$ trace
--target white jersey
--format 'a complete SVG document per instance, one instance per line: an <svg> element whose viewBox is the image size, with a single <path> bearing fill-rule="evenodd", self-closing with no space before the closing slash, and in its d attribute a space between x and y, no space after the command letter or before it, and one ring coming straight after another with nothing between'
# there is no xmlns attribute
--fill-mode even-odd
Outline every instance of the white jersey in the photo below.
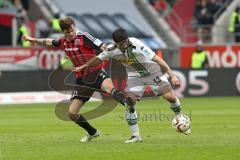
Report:
<svg viewBox="0 0 240 160"><path fill-rule="evenodd" d="M104 51L100 54L97 57L102 60L108 60L112 58L112 59L119 60L126 68L128 76L128 78L135 77L147 77L157 72L161 72L160 67L156 62L152 61L155 55L155 53L147 46L141 41L139 39L133 38L129 38L131 45L124 53L118 48L111 46L109 46L107 50Z"/></svg>

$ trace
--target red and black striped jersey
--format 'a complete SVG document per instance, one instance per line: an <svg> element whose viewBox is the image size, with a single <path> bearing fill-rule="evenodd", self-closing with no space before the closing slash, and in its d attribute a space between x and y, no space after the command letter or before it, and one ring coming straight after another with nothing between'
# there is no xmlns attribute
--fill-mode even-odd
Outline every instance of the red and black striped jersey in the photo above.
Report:
<svg viewBox="0 0 240 160"><path fill-rule="evenodd" d="M90 59L94 57L100 53L100 47L104 44L99 39L95 38L88 33L86 32L78 32L75 38L71 41L63 37L58 40L53 40L52 44L54 47L58 47L65 51L66 54L72 62L75 67L81 66L82 65L89 61ZM88 72L91 72L102 69L102 64L98 64L98 65L93 66L88 69ZM75 73L75 74L77 78L82 77L84 73L83 71Z"/></svg>

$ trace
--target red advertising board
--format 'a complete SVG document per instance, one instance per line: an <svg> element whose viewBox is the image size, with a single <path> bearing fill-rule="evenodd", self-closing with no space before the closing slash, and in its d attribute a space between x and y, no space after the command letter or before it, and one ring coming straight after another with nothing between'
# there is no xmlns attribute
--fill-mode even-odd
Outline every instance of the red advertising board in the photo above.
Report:
<svg viewBox="0 0 240 160"><path fill-rule="evenodd" d="M239 67L240 69L240 45L207 45L202 47L207 51L207 56L210 68L230 68ZM193 46L182 46L180 50L180 61L181 67L186 68L192 67L191 66L191 58L193 51L194 53L195 47Z"/></svg>
<svg viewBox="0 0 240 160"><path fill-rule="evenodd" d="M35 54L34 50L30 49L16 48L17 49L7 48L1 48L0 51L0 63L16 63L18 62L32 57L36 55Z"/></svg>
<svg viewBox="0 0 240 160"><path fill-rule="evenodd" d="M12 27L12 20L14 17L14 15L10 14L8 14L0 13L0 25L8 27Z"/></svg>
<svg viewBox="0 0 240 160"><path fill-rule="evenodd" d="M38 48L26 48L28 49L20 48L1 48L0 51L0 69L4 70L4 66L11 70L16 70L16 67L13 66L16 66L20 70L27 66L28 69L34 69L38 68L47 69L54 69L58 68L59 60L65 56L65 52L58 50L54 50Z"/></svg>
<svg viewBox="0 0 240 160"><path fill-rule="evenodd" d="M63 57L64 59L65 55L64 51L60 50L47 49L39 48L0 48L0 70L24 70L45 69L57 69L59 66L59 62ZM108 62L104 62L104 68L108 66Z"/></svg>

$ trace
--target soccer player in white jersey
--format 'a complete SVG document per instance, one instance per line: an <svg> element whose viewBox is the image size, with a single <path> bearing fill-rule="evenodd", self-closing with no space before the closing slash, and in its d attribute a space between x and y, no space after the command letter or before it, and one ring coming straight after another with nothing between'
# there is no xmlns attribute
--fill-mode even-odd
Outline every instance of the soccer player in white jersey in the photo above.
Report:
<svg viewBox="0 0 240 160"><path fill-rule="evenodd" d="M172 71L165 61L163 60L157 55L147 46L137 38L129 37L127 33L124 29L120 28L112 33L112 37L115 43L110 45L107 49L97 56L93 58L85 64L79 67L73 68L73 72L79 71L85 69L102 61L103 60L108 60L111 58L120 61L126 68L127 73L128 77L127 82L127 86L125 90L127 95L131 97L134 101L134 106L137 100L142 97L145 91L146 86L149 85L152 87L153 93L157 96L161 96L169 102L171 110L174 112L175 116L180 116L180 111L181 111L179 99L178 99L173 90L170 83L165 75L165 73L169 75L171 83L176 87L180 87L180 81ZM139 133L139 129L137 121L137 113L134 108L131 112L131 110L126 112L126 119L128 123L130 129L132 133L130 139L126 140L125 143L140 142L142 140Z"/></svg>

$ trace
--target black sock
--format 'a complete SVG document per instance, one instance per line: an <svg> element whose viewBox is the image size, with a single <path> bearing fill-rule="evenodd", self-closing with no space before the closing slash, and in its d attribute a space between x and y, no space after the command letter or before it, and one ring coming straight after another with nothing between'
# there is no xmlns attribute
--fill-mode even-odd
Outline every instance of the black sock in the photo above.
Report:
<svg viewBox="0 0 240 160"><path fill-rule="evenodd" d="M82 115L79 115L78 119L74 122L79 125L79 126L83 128L87 131L89 135L93 135L98 131L93 127L92 127Z"/></svg>
<svg viewBox="0 0 240 160"><path fill-rule="evenodd" d="M125 97L123 93L117 89L112 89L111 94L110 92L111 95L116 101L120 103L124 106L125 106Z"/></svg>

